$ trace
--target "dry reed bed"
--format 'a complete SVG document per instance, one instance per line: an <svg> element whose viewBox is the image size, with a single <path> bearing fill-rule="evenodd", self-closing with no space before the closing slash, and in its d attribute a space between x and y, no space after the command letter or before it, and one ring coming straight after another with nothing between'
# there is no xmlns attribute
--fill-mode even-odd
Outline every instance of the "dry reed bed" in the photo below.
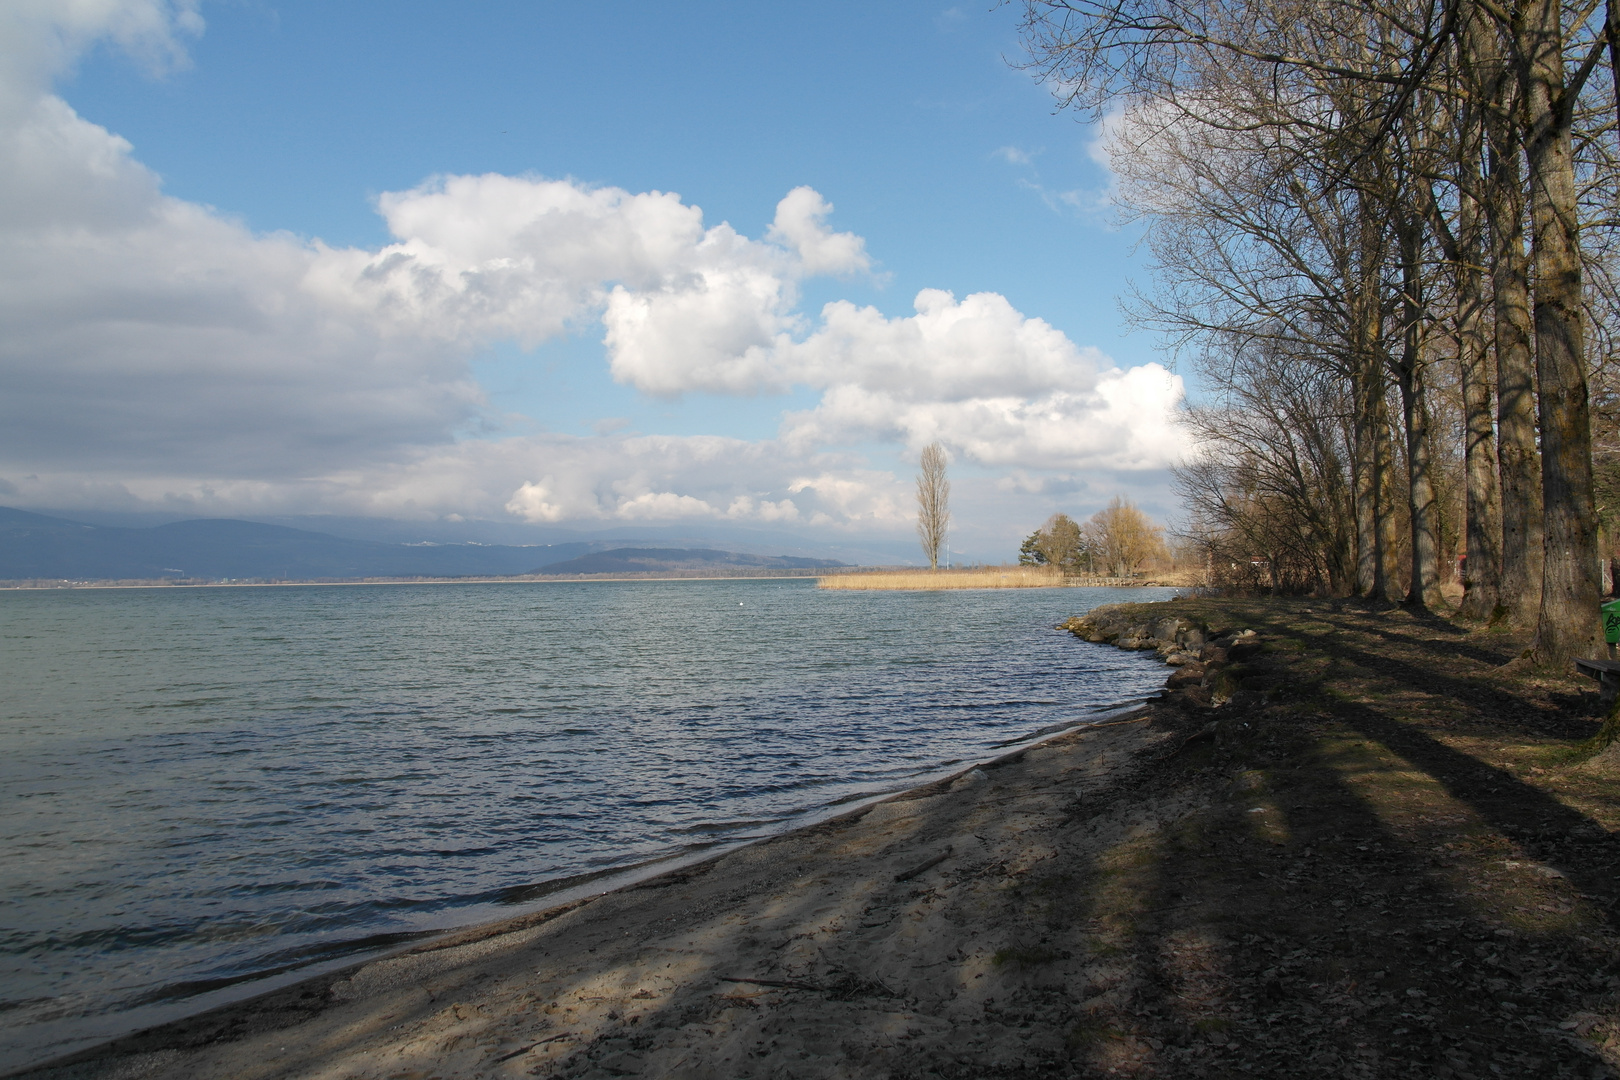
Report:
<svg viewBox="0 0 1620 1080"><path fill-rule="evenodd" d="M1005 566L952 570L915 570L860 572L823 576L818 579L818 587L826 589L867 590L917 590L1054 587L1065 585L1064 578L1057 571L1044 567Z"/></svg>

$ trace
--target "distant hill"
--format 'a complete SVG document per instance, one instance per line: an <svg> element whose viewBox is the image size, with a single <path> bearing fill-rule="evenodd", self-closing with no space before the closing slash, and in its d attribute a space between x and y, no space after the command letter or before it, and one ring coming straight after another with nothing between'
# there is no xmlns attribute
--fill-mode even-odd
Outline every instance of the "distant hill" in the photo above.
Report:
<svg viewBox="0 0 1620 1080"><path fill-rule="evenodd" d="M531 573L588 553L596 544L581 542L542 546L510 546L467 544L420 545L354 540L298 529L230 519L200 519L147 528L104 527L0 506L0 579L126 580L171 578L300 580L333 578L502 576Z"/></svg>
<svg viewBox="0 0 1620 1080"><path fill-rule="evenodd" d="M60 580L85 581L177 579L228 580L308 580L383 577L459 577L504 576L538 573L574 575L706 570L815 569L843 566L842 562L786 556L756 556L708 549L624 548L592 552L601 542L574 542L551 545L409 544L348 539L313 531L232 519L199 519L146 528L99 526L0 506L0 580Z"/></svg>
<svg viewBox="0 0 1620 1080"><path fill-rule="evenodd" d="M751 568L787 569L817 569L841 567L847 564L836 561L786 556L759 556L704 549L644 548L621 548L591 553L545 566L544 574L602 574L705 570L720 572L730 569Z"/></svg>

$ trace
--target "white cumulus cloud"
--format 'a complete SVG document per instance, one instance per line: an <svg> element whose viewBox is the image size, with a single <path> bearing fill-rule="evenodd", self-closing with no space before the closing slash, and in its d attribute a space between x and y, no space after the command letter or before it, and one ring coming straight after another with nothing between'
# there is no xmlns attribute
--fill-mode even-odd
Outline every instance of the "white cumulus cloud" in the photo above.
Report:
<svg viewBox="0 0 1620 1080"><path fill-rule="evenodd" d="M794 189L779 202L773 222L767 233L767 238L797 251L804 272L808 274L847 274L870 270L871 264L862 238L849 232L835 233L826 228L825 221L834 208L817 192L806 185Z"/></svg>
<svg viewBox="0 0 1620 1080"><path fill-rule="evenodd" d="M669 192L639 192L540 176L444 175L376 200L392 241L376 249L336 247L287 233L258 234L213 209L168 196L125 139L78 115L51 87L88 47L110 40L157 72L185 64L185 42L203 29L194 4L183 0L17 0L0 8L0 383L0 496L36 505L163 506L213 513L343 512L396 516L508 516L539 523L703 520L899 529L911 519L909 479L871 465L849 448L888 441L909 454L937 438L960 460L1009 476L1160 468L1181 454L1172 416L1181 381L1155 364L1124 370L996 294L922 290L905 316L837 300L811 316L798 307L803 281L873 273L864 239L831 227L833 205L809 186L787 192L762 238L750 238ZM818 403L784 415L774 440L627 434L605 419L594 436L471 437L489 408L469 362L490 344L511 340L527 346L575 333L600 335L613 378L662 399L698 392L754 397L810 389Z"/></svg>

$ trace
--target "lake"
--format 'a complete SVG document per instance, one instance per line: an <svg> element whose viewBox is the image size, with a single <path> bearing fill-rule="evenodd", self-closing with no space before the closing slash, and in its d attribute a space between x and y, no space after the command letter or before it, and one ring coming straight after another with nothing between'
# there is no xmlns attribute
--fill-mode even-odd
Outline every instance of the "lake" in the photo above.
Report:
<svg viewBox="0 0 1620 1080"><path fill-rule="evenodd" d="M993 756L997 745L1153 692L1167 675L1156 657L1087 644L1052 626L1100 603L1167 598L1174 589L1041 589L911 592L820 591L803 578L716 581L450 584L0 592L0 1055L0 1068L16 1067L345 962L417 934L512 915L555 901L559 882L766 835L846 801L908 786L953 764Z"/></svg>

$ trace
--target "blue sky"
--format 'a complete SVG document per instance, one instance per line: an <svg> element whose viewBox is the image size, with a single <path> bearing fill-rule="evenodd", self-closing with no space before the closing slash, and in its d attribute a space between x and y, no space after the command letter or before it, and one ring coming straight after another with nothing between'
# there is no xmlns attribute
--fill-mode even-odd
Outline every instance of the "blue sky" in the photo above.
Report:
<svg viewBox="0 0 1620 1080"><path fill-rule="evenodd" d="M37 507L257 516L312 514L513 523L583 532L627 525L908 540L909 482L920 445L937 437L952 453L959 556L998 559L1053 509L1084 515L1119 491L1166 515L1165 468L1180 445L1165 418L1181 388L1144 332L1127 333L1115 299L1136 265L1133 231L1113 227L1096 131L1055 110L1049 93L1018 69L1017 8L930 4L201 3L95 0L74 16L24 0L0 33L35 60L4 71L16 202L41 204L11 242L33 254L10 269L37 295L0 315L20 330L0 357L22 425L0 444L0 500ZM71 324L31 331L42 302ZM61 160L31 158L43 129ZM74 247L62 240L64 221L93 238ZM94 282L75 266L96 251Z"/></svg>

